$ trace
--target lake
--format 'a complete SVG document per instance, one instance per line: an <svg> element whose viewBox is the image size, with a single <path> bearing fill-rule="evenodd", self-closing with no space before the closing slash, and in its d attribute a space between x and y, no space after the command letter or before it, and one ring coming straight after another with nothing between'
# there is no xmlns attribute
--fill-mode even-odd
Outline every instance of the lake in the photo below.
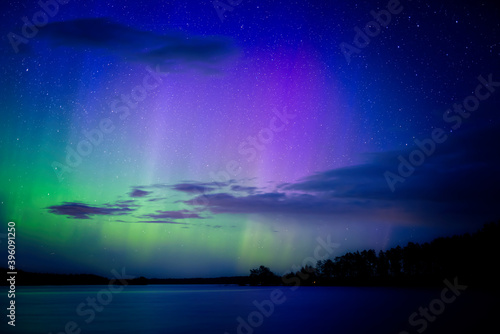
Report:
<svg viewBox="0 0 500 334"><path fill-rule="evenodd" d="M66 286L18 287L16 295L16 328L8 326L7 332L18 333L206 333L228 334L241 333L249 334L282 333L398 333L404 331L415 334L418 328L426 333L458 333L481 332L477 329L498 314L498 296L466 290L448 303L440 302L442 289L419 289L364 287L298 287L295 291L288 287L255 287L212 285L164 285L132 286L128 285L121 291L110 292L108 286ZM427 320L422 316L415 316L413 326L409 324L409 317L421 307L430 307L438 314ZM448 290L447 301L453 299L453 294ZM0 328L6 328L6 320Z"/></svg>

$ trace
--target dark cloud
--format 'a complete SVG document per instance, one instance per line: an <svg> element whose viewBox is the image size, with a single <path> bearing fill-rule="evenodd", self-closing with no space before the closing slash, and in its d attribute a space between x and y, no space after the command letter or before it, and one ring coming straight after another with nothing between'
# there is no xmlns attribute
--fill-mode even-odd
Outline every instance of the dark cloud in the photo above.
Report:
<svg viewBox="0 0 500 334"><path fill-rule="evenodd" d="M129 195L132 197L144 197L150 194L151 192L138 189L134 189Z"/></svg>
<svg viewBox="0 0 500 334"><path fill-rule="evenodd" d="M206 191L208 192L227 187L238 182L235 180L231 180L224 182L210 182L188 181L183 181L173 184L164 184L138 185L133 188L150 189L160 189L164 190L172 189L181 191L189 193L193 193Z"/></svg>
<svg viewBox="0 0 500 334"><path fill-rule="evenodd" d="M497 126L476 131L466 132L459 134L449 133L449 139L443 143L436 145L435 152L427 158L422 165L416 167L412 175L395 184L395 190L392 192L383 173L389 171L397 175L401 156L407 160L412 151L418 147L413 146L406 150L394 152L373 154L369 155L370 161L365 164L331 170L313 175L292 184L286 184L279 186L282 191L298 191L316 194L328 195L333 198L356 198L397 201L423 201L439 203L465 201L473 202L492 203L499 198L499 193L494 189L500 185L500 175L497 167L500 162L500 154L493 150L491 145L500 141L500 132Z"/></svg>
<svg viewBox="0 0 500 334"><path fill-rule="evenodd" d="M65 202L61 205L56 205L48 207L49 212L55 214L68 216L75 219L90 219L92 215L123 215L131 213L134 209L124 206L114 207L103 207L91 206L81 203Z"/></svg>
<svg viewBox="0 0 500 334"><path fill-rule="evenodd" d="M183 192L188 193L202 193L209 192L215 190L213 186L213 184L201 183L180 183L172 186L172 189Z"/></svg>
<svg viewBox="0 0 500 334"><path fill-rule="evenodd" d="M232 42L226 38L216 37L186 36L179 33L172 33L160 35L149 31L143 31L121 24L113 22L105 18L86 18L60 22L49 23L40 31L40 35L52 41L56 46L67 46L88 49L100 49L110 54L119 56L130 61L136 61L149 64L161 64L171 68L180 65L196 66L201 65L211 65L235 53L236 49Z"/></svg>
<svg viewBox="0 0 500 334"><path fill-rule="evenodd" d="M153 202L167 199L167 197L159 197L157 198L152 198L148 199L148 201Z"/></svg>
<svg viewBox="0 0 500 334"><path fill-rule="evenodd" d="M292 183L281 184L276 191L260 194L246 194L236 195L224 192L201 195L184 202L189 205L205 209L213 213L227 213L240 214L245 213L268 214L349 215L356 217L373 213L374 218L378 210L396 212L417 217L422 221L439 219L456 222L474 219L484 222L497 219L500 211L497 207L500 200L500 174L497 169L500 164L500 152L491 146L500 142L500 131L498 125L476 131L467 131L448 133L449 138L443 143L436 145L434 153L428 156L423 164L415 168L413 174L395 186L395 191L391 191L384 174L387 170L398 174L399 155L407 159L416 146L400 151L378 153L366 155L367 161L362 164L320 172Z"/></svg>
<svg viewBox="0 0 500 334"><path fill-rule="evenodd" d="M137 200L120 200L113 203L104 203L102 206L106 208L125 208L134 209L134 210L140 207L140 205L135 201Z"/></svg>
<svg viewBox="0 0 500 334"><path fill-rule="evenodd" d="M251 194L255 193L258 188L256 187L246 186L236 185L232 185L231 188L232 191L241 192L246 192L250 194Z"/></svg>
<svg viewBox="0 0 500 334"><path fill-rule="evenodd" d="M361 207L368 208L368 203L361 203L361 201L352 201L348 203L340 200L333 201L329 198L308 194L267 193L254 195L242 196L238 197L227 193L216 193L196 197L190 200L184 201L185 204L196 206L201 205L212 213L220 213L247 214L255 213L262 214L306 214L319 215L339 213L347 213L351 209L359 210Z"/></svg>
<svg viewBox="0 0 500 334"><path fill-rule="evenodd" d="M173 219L189 219L187 218L204 219L196 213L195 213L188 210L170 211L165 211L157 210L155 214L147 214L142 217L147 217L157 219L166 219L164 218Z"/></svg>
<svg viewBox="0 0 500 334"><path fill-rule="evenodd" d="M209 213L220 214L301 215L336 217L348 217L352 220L369 219L405 221L409 219L422 222L439 220L456 223L474 220L480 223L498 219L500 212L498 205L500 198L500 174L497 169L500 164L500 154L494 145L500 142L500 125L479 130L448 133L449 139L435 147L435 152L426 158L423 164L415 168L413 174L395 185L395 191L391 191L384 174L387 170L397 174L400 156L406 159L417 146L412 146L405 150L367 154L364 163L356 165L319 172L294 182L279 185L276 189L265 192L254 187L246 186L247 182L230 181L219 189L214 183L186 182L174 184L157 184L146 186L136 186L130 195L147 196L150 192L142 189L173 190L191 195L189 200L172 197L173 203L183 203L196 210L157 211L140 216L146 222L171 222L182 219L205 219ZM66 203L48 208L51 213L68 216L78 219L88 219L93 215L113 215L126 214L138 207L133 199L104 205L100 207L76 203Z"/></svg>

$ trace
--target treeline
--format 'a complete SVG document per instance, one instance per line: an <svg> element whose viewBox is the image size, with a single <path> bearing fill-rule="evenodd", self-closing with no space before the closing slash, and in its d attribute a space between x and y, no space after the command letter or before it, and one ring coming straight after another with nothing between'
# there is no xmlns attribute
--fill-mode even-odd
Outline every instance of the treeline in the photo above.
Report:
<svg viewBox="0 0 500 334"><path fill-rule="evenodd" d="M0 268L0 273L2 273L3 277L15 277L15 286L31 286L54 285L109 285L110 279L105 277L91 274L66 274L42 273L28 272L20 269L16 270L17 274L15 276L8 274L9 270L5 268ZM133 285L143 285L148 284L148 279L141 277L127 280L128 284ZM6 280L1 282L0 286L4 286L10 283Z"/></svg>
<svg viewBox="0 0 500 334"><path fill-rule="evenodd" d="M16 270L17 274L15 276L15 286L27 286L50 285L101 285L108 284L109 279L97 275L87 274L63 274L41 273L34 273L21 270ZM7 274L8 270L4 268L1 268L2 276L8 278L12 276ZM1 285L6 285L9 283L5 280Z"/></svg>
<svg viewBox="0 0 500 334"><path fill-rule="evenodd" d="M28 272L21 270L17 270L15 277L15 286L31 286L54 285L106 285L110 283L110 279L105 277L89 274L66 274L38 273ZM245 285L249 284L249 277L245 276L206 278L168 278L164 279L158 278L146 278L142 276L127 280L128 285L168 284L223 284L227 285L232 284ZM3 277L9 277L7 268L0 268L0 272ZM0 286L5 286L10 283L6 280L0 282Z"/></svg>
<svg viewBox="0 0 500 334"><path fill-rule="evenodd" d="M331 285L398 286L425 286L440 285L444 279L452 279L458 276L461 281L478 286L494 286L495 272L499 262L497 245L500 238L500 223L490 223L474 234L466 234L458 236L438 238L429 243L420 244L411 242L403 247L398 246L385 251L366 250L347 253L341 256L317 262L316 266L306 266L295 272L291 272L281 277L274 275L269 268L262 266L251 271L249 278L252 285Z"/></svg>
<svg viewBox="0 0 500 334"><path fill-rule="evenodd" d="M227 277L205 278L169 278L165 279L153 278L146 280L147 284L217 284L232 285L236 284L241 285L245 285L249 283L249 279L248 276L236 276L232 277Z"/></svg>
<svg viewBox="0 0 500 334"><path fill-rule="evenodd" d="M450 237L438 238L429 243L420 244L411 242L403 247L398 246L385 251L366 250L347 253L341 256L317 262L315 266L306 266L295 272L291 272L281 276L276 275L267 267L263 266L250 270L250 276L207 278L163 279L139 277L128 281L130 285L161 284L225 284L256 285L346 285L383 286L427 286L442 285L442 280L457 277L465 284L491 288L496 286L496 268L500 262L497 245L500 240L500 223L491 223L486 225L476 233ZM17 270L16 285L105 285L109 283L109 278L87 274L62 274L34 273ZM6 268L0 268L4 277L8 277ZM4 280L0 285L7 285L8 281Z"/></svg>

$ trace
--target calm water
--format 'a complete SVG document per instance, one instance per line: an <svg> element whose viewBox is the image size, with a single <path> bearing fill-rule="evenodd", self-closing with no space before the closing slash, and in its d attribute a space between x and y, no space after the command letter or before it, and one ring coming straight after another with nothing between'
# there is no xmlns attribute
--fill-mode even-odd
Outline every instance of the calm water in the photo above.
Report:
<svg viewBox="0 0 500 334"><path fill-rule="evenodd" d="M418 327L411 327L407 318L421 306L428 306L433 299L440 297L441 289L358 288L352 287L300 287L294 291L287 287L250 287L207 285L153 285L149 286L126 286L122 292L111 294L100 294L102 304L96 301L98 312L88 305L88 297L91 302L105 286L39 287L19 287L17 293L16 326L14 330L2 323L2 332L23 333L80 333L115 333L238 333L238 316L245 320L245 324L240 326L239 333L399 333L404 330L415 334ZM497 313L499 298L465 290L454 302L445 306L445 310L433 322L429 322L425 333L477 333L478 327L493 316L487 312ZM271 294L276 288L283 294L275 296L274 300L282 303L278 305L270 301ZM259 311L253 303L266 301L263 310Z"/></svg>

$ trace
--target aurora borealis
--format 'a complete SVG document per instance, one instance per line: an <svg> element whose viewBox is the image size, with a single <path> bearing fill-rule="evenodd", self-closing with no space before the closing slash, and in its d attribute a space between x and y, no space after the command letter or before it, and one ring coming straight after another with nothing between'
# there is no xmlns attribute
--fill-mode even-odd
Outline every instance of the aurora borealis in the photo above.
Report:
<svg viewBox="0 0 500 334"><path fill-rule="evenodd" d="M212 2L162 1L69 1L46 10L47 23L26 39L23 16L30 20L43 8L38 2L12 1L2 4L2 50L0 150L0 218L5 231L8 221L16 221L18 266L27 271L108 274L111 269L126 267L129 273L151 277L207 277L248 274L248 270L262 264L281 274L313 253L319 236L331 235L341 252L372 248L380 250L410 241L425 242L439 236L476 231L483 223L500 219L499 196L500 73L499 8L495 2L400 1L401 10L381 32L347 62L340 45L352 41L359 28L375 18L369 13L387 8L387 1L354 2L342 1L269 2L244 0L219 15ZM414 172L391 191L383 174L387 171L397 173L400 156L407 158L438 127L447 136ZM460 113L454 104L465 104L480 83L481 94L489 93L473 111ZM442 120L447 113L461 117L460 125Z"/></svg>

